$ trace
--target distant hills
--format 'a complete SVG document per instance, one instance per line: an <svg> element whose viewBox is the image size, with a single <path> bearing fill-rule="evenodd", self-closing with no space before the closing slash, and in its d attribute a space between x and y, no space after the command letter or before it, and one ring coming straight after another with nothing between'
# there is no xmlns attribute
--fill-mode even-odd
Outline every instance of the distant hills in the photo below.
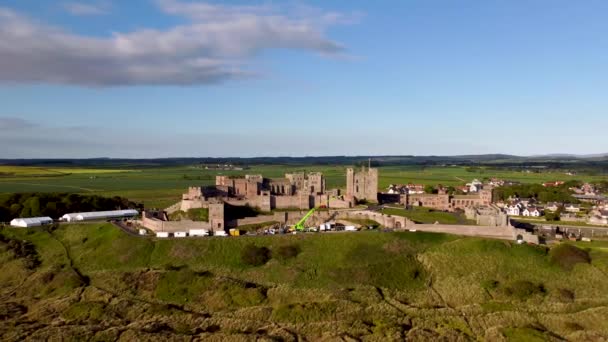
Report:
<svg viewBox="0 0 608 342"><path fill-rule="evenodd" d="M0 159L0 164L13 165L50 167L48 166L102 166L114 167L121 166L137 166L141 167L190 165L195 164L225 164L246 165L250 164L289 165L366 165L370 159L373 166L408 165L485 165L508 166L545 165L553 167L608 166L608 153L602 154L577 155L569 154L552 154L532 156L521 156L502 154L461 155L453 156L418 156L410 155L396 156L392 155L382 156L342 156L266 157L241 158L237 157L215 158L155 158L137 159L115 158L65 159Z"/></svg>

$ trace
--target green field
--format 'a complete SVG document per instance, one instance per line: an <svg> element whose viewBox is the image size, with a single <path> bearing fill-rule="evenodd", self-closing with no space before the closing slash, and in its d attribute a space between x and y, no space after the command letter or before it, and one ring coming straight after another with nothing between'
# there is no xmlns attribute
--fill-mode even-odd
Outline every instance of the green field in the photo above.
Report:
<svg viewBox="0 0 608 342"><path fill-rule="evenodd" d="M176 202L189 186L213 185L217 174L231 175L262 174L266 177L275 178L283 177L285 172L306 171L319 171L324 173L328 188L345 188L345 166L266 166L260 165L241 171L222 171L206 170L195 167L168 167L164 168L125 166L120 169L80 168L49 168L0 166L0 193L29 192L60 192L93 193L106 196L122 196L134 201L142 202L148 207L166 207ZM489 169L472 169L464 167L441 167L395 166L379 168L379 190L385 190L389 184L402 183L461 185L475 178L494 177L526 183L540 183L546 181L576 179L588 181L606 179L606 177L581 175L569 176L562 173L530 173Z"/></svg>
<svg viewBox="0 0 608 342"><path fill-rule="evenodd" d="M397 340L528 340L535 337L544 340L600 340L608 337L608 294L608 250L604 241L577 245L589 251L575 249L575 255L560 247L548 253L546 248L514 244L510 242L427 233L386 233L375 231L350 233L228 238L149 239L131 236L106 223L83 225L63 225L53 231L38 229L3 229L0 244L0 312L0 336L5 340L60 338L71 340L137 340L156 339L247 340L253 336L267 340L338 340L342 339L390 341ZM262 266L248 266L240 254L250 244L268 248L272 258ZM287 245L298 252L291 255L280 253ZM32 241L35 250L24 248L24 241Z"/></svg>
<svg viewBox="0 0 608 342"><path fill-rule="evenodd" d="M437 222L440 224L476 224L475 221L469 220L466 219L463 214L437 211L429 208L419 207L415 207L410 209L390 208L386 208L382 210L382 213L390 215L401 216L406 217L417 223L429 224L433 224Z"/></svg>

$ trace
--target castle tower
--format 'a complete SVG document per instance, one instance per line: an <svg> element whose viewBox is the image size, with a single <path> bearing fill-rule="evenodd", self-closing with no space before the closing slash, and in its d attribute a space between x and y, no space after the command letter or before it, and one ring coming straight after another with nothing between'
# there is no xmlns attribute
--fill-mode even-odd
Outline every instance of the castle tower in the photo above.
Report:
<svg viewBox="0 0 608 342"><path fill-rule="evenodd" d="M362 167L361 171L355 171L351 168L347 168L347 187L346 196L352 196L359 200L365 200L373 202L377 202L378 178L378 169L374 168L368 168Z"/></svg>
<svg viewBox="0 0 608 342"><path fill-rule="evenodd" d="M209 203L209 220L211 227L211 231L218 231L225 230L224 206L223 200L218 203Z"/></svg>

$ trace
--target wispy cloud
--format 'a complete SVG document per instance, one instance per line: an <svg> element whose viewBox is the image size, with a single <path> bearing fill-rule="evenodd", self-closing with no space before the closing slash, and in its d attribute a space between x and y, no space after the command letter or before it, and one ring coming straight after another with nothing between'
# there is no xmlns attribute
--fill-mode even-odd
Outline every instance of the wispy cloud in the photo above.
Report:
<svg viewBox="0 0 608 342"><path fill-rule="evenodd" d="M109 13L109 9L107 3L101 3L93 4L95 3L72 2L67 2L63 4L63 8L67 11L73 15L81 16L94 15L103 15Z"/></svg>
<svg viewBox="0 0 608 342"><path fill-rule="evenodd" d="M27 120L17 117L0 117L0 131L20 131L20 130L32 128L37 126L37 124Z"/></svg>
<svg viewBox="0 0 608 342"><path fill-rule="evenodd" d="M163 30L145 28L130 32L116 32L108 38L90 37L69 32L57 27L41 24L9 9L0 6L0 82L43 83L68 84L91 86L152 85L185 85L208 84L257 76L257 72L250 64L251 58L261 51L271 49L289 49L304 50L324 55L340 56L346 48L325 36L326 27L346 22L346 15L309 8L305 11L296 9L267 6L234 6L172 0L160 0L156 3L165 14L184 17L188 23Z"/></svg>

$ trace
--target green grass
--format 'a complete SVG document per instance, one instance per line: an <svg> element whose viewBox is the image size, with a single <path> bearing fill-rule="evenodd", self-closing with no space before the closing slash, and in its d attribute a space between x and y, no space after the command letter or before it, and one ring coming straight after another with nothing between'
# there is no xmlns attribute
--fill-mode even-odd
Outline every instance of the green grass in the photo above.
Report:
<svg viewBox="0 0 608 342"><path fill-rule="evenodd" d="M382 213L390 215L406 217L417 223L434 224L432 223L438 222L441 224L476 224L472 221L468 220L461 214L437 211L429 208L417 207L409 209L386 208L382 210Z"/></svg>
<svg viewBox="0 0 608 342"><path fill-rule="evenodd" d="M525 327L520 328L506 328L502 330L502 332L508 341L517 342L542 342L547 341L549 336L544 332L540 331L536 329Z"/></svg>
<svg viewBox="0 0 608 342"><path fill-rule="evenodd" d="M0 245L0 294L17 289L10 299L27 305L27 320L44 322L55 313L72 325L96 324L105 321L139 324L140 320L166 322L171 326L146 324L149 331L178 331L187 333L196 327L207 329L210 321L219 323L210 329L226 334L262 334L261 329L275 323L287 323L293 331L312 340L319 340L328 331L347 332L362 339L403 340L411 325L426 333L452 338L483 339L488 328L511 339L549 338L554 332L567 339L576 339L582 328L598 336L608 336L608 325L602 320L608 309L608 295L605 290L608 279L608 240L573 244L588 251L591 260L566 269L555 263L547 248L516 244L504 241L454 236L445 234L366 231L354 233L328 233L228 238L158 239L130 236L110 224L62 225L51 233L41 229L3 229L4 236L33 242L43 262L37 270L27 270ZM241 252L249 244L270 249L272 256L264 265L254 266L243 264ZM90 279L91 286L84 286L70 265ZM279 251L287 246L295 246L298 252L279 257ZM10 312L0 303L0 313Z"/></svg>

